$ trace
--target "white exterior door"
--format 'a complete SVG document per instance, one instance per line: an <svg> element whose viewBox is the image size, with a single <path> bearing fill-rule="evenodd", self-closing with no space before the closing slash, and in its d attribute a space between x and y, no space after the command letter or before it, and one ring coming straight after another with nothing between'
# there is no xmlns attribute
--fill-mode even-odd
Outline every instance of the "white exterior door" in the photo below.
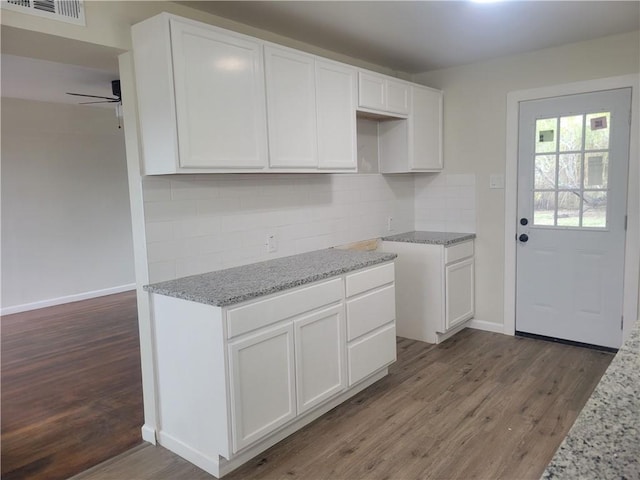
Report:
<svg viewBox="0 0 640 480"><path fill-rule="evenodd" d="M627 185L631 89L613 90L524 102L520 104L519 131L518 196L516 331L594 345L617 348L621 345Z"/></svg>

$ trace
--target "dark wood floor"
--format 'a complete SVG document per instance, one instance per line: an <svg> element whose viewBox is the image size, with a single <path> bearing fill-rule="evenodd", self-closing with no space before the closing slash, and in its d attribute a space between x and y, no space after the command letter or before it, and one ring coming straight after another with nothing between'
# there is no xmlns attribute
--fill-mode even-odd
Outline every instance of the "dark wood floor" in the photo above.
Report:
<svg viewBox="0 0 640 480"><path fill-rule="evenodd" d="M1 354L1 465L2 479L65 479L141 443L140 429L143 421L139 344L135 291L2 317Z"/></svg>
<svg viewBox="0 0 640 480"><path fill-rule="evenodd" d="M262 479L338 480L369 479L409 480L419 479L538 479L611 360L611 354L570 346L471 330L465 330L443 344L436 346L404 339L398 340L398 360L388 376L227 476L227 480ZM78 476L73 480L168 479L206 480L214 478L165 449L145 444Z"/></svg>

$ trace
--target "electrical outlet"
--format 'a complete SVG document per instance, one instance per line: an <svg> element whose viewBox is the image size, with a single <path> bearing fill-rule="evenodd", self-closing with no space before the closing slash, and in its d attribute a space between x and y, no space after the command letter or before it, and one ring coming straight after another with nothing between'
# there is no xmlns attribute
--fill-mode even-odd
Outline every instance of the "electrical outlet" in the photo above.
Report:
<svg viewBox="0 0 640 480"><path fill-rule="evenodd" d="M277 239L275 234L269 234L267 235L266 244L267 252L269 253L273 253L277 251Z"/></svg>
<svg viewBox="0 0 640 480"><path fill-rule="evenodd" d="M387 219L387 229L388 231L392 231L393 229L393 217L389 216Z"/></svg>

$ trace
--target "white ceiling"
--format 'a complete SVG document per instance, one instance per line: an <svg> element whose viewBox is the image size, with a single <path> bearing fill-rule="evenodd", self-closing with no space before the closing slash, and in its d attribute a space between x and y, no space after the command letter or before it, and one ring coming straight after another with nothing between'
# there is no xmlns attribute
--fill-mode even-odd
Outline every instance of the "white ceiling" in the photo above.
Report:
<svg viewBox="0 0 640 480"><path fill-rule="evenodd" d="M83 93L92 95L112 97L111 81L117 79L116 75L108 71L23 57L11 55L1 54L1 93L3 97L17 98L58 103L76 104L87 101L92 101L92 99L67 95L66 92ZM92 106L115 108L115 104L96 104Z"/></svg>
<svg viewBox="0 0 640 480"><path fill-rule="evenodd" d="M189 6L334 51L404 72L413 73L485 60L640 29L640 1L507 1L492 3L476 3L468 1L183 1Z"/></svg>
<svg viewBox="0 0 640 480"><path fill-rule="evenodd" d="M399 71L413 73L530 51L572 42L640 29L640 1L508 1L484 4L458 1L185 1L189 6ZM36 49L43 55L33 55L21 37L12 38L12 28L3 26L1 96L74 104L84 100L64 94L72 92L111 96L111 80L117 79L115 60L117 52L94 45L63 45L35 36L32 43L41 45ZM71 65L44 60L65 61L61 52L76 52L70 61L84 66ZM20 55L39 56L40 60ZM57 46L48 48L49 42Z"/></svg>

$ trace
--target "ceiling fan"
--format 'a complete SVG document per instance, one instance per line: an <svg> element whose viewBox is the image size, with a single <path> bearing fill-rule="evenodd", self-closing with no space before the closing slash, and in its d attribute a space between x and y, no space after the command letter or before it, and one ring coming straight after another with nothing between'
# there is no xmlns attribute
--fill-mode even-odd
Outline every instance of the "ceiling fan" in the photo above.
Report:
<svg viewBox="0 0 640 480"><path fill-rule="evenodd" d="M122 101L121 95L120 80L114 80L111 82L113 97L108 97L77 93L66 92L68 95L99 99L103 99L101 100L84 102L80 102L80 104L88 104L111 103L121 103Z"/></svg>

